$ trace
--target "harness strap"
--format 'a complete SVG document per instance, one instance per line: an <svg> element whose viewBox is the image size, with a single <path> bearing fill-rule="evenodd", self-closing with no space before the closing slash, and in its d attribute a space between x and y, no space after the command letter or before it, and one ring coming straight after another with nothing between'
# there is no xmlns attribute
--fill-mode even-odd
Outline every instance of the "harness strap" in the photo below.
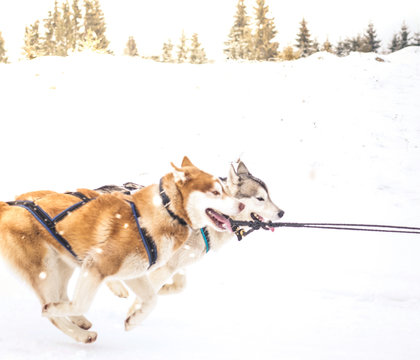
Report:
<svg viewBox="0 0 420 360"><path fill-rule="evenodd" d="M63 219L73 211L79 208L92 200L93 200L80 193L77 192L73 193L66 193L78 197L83 200L66 209L53 218L52 218L40 207L31 201L15 201L7 202L8 205L13 206L18 206L24 208L31 213L38 222L76 259L80 260L69 243L56 229L56 224ZM147 253L149 259L150 267L156 263L157 257L157 247L152 237L147 234L147 231L143 230L140 225L138 219L140 215L134 203L133 202L129 202L133 213L138 230Z"/></svg>
<svg viewBox="0 0 420 360"><path fill-rule="evenodd" d="M160 179L159 188L159 192L163 205L169 214L173 219L178 221L181 225L186 226L187 226L187 222L182 218L177 215L172 211L169 208L170 203L170 199L166 193L163 188L162 179ZM208 253L210 249L209 234L206 228L206 227L200 229L202 237L204 241L206 248L206 253Z"/></svg>
<svg viewBox="0 0 420 360"><path fill-rule="evenodd" d="M200 229L202 237L204 241L206 248L206 253L208 253L210 249L210 246L209 235L208 231L206 227Z"/></svg>
<svg viewBox="0 0 420 360"><path fill-rule="evenodd" d="M159 187L159 191L160 195L163 205L169 214L173 219L178 221L181 225L186 226L187 226L187 222L182 218L177 215L172 211L169 208L170 202L171 202L168 196L164 190L163 187L162 183L162 179L160 179Z"/></svg>
<svg viewBox="0 0 420 360"><path fill-rule="evenodd" d="M147 231L143 230L140 225L138 219L140 215L134 203L130 201L128 201L131 207L136 224L144 246L146 250L149 260L149 268L156 263L157 257L157 250L156 245L154 241L151 236L147 234Z"/></svg>
<svg viewBox="0 0 420 360"><path fill-rule="evenodd" d="M77 197L82 200L82 201L87 202L93 199L89 198L82 193L80 192L66 192L65 194L71 195Z"/></svg>
<svg viewBox="0 0 420 360"><path fill-rule="evenodd" d="M31 201L14 201L10 202L6 202L11 206L18 206L24 208L29 211L50 234L68 251L79 261L77 254L73 250L71 246L66 239L63 238L59 233L56 228L56 217L53 219L41 208ZM70 207L64 211L65 215L58 220L60 220L70 211Z"/></svg>
<svg viewBox="0 0 420 360"><path fill-rule="evenodd" d="M83 194L79 192L68 192L65 194L68 194L80 198L82 201L75 204L71 206L65 210L60 213L52 219L55 224L62 220L62 219L68 215L73 211L76 210L87 203L92 200Z"/></svg>

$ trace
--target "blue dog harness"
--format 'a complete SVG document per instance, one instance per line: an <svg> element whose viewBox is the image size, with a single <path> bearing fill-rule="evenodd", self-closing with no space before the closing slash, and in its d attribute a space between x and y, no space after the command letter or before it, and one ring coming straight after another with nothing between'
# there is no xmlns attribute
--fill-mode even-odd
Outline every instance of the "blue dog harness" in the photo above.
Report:
<svg viewBox="0 0 420 360"><path fill-rule="evenodd" d="M58 222L62 220L68 215L93 199L91 199L79 192L72 192L67 194L75 196L81 199L81 201L71 206L52 218L40 207L31 201L16 201L6 202L11 206L18 206L24 208L29 211L42 226L77 260L80 261L80 259L74 251L68 241L57 231L56 226ZM156 263L157 257L157 249L154 240L148 235L146 230L141 228L138 219L140 216L138 210L133 202L127 202L129 203L141 238L149 259L149 268Z"/></svg>
<svg viewBox="0 0 420 360"><path fill-rule="evenodd" d="M187 222L182 218L174 213L173 211L169 209L170 201L171 203L170 199L166 193L163 188L162 179L160 179L159 188L159 193L164 207L167 211L170 216L180 224L184 226L187 226ZM204 227L200 229L200 230L205 246L206 253L208 253L210 249L210 239L208 231L206 227Z"/></svg>

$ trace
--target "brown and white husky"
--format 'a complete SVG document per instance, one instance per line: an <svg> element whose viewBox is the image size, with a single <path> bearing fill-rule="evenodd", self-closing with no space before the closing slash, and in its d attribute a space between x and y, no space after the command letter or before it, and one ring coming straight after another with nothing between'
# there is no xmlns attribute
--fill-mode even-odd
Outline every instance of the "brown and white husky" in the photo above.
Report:
<svg viewBox="0 0 420 360"><path fill-rule="evenodd" d="M227 194L219 179L197 168L185 157L180 168L172 164L174 170L161 178L161 188L156 184L148 186L127 197L122 194L102 194L89 190L82 191L86 196L95 198L56 222L55 229L59 236L66 239L74 255L61 245L30 211L15 204L0 202L0 251L12 266L31 286L41 301L43 314L59 329L76 340L85 343L95 342L97 333L88 330L91 325L83 315L88 310L99 286L105 280L123 280L144 303L140 309L135 308L126 321L126 327L139 323L150 311L147 307L153 306L153 301L147 301L155 296L155 288L146 273L165 265L190 237L191 233L204 227L221 232L230 230L229 221L223 214L236 217L244 208L243 203ZM56 218L80 201L74 195L46 192L34 202L48 217ZM82 267L71 302L67 296L68 281L76 266ZM141 232L154 241L157 256L153 264L142 238ZM162 198L162 191L171 202L165 207ZM176 220L173 215L182 220Z"/></svg>

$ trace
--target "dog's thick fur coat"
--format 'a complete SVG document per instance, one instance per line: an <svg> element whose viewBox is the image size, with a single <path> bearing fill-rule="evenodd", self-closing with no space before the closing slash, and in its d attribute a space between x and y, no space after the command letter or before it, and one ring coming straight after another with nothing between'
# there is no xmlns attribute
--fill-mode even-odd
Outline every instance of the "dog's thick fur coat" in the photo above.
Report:
<svg viewBox="0 0 420 360"><path fill-rule="evenodd" d="M69 242L80 261L72 257L42 226L27 210L0 202L0 250L9 262L29 283L43 304L43 315L49 318L54 325L77 341L88 343L96 340L97 334L87 330L92 325L83 315L88 309L100 284L106 279L123 279L136 295L146 300L141 309L134 309L125 322L131 326L140 323L153 307L153 301L146 301L155 293L148 277L143 275L148 271L149 259L140 239L133 214L123 194L100 194L91 190L79 190L88 197L95 198L60 221L56 227L60 234ZM245 205L226 194L219 180L196 167L185 157L181 169L174 166L174 171L161 178L163 186L171 201L169 209L187 222L188 226L183 226L171 217L160 201L159 185L152 185L140 190L128 198L140 210L140 226L155 240L159 258L151 271L166 263L170 258L188 239L192 230L206 226L223 230L207 213L208 207L230 216L239 214ZM71 195L46 192L36 195L32 194L36 204L53 217L80 200ZM72 301L67 298L67 284L75 266L81 266L81 271Z"/></svg>

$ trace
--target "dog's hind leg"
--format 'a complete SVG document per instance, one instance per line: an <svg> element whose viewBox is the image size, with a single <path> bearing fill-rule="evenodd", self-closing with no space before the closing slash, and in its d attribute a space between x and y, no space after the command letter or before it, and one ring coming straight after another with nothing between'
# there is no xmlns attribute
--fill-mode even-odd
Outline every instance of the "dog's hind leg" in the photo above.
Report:
<svg viewBox="0 0 420 360"><path fill-rule="evenodd" d="M73 270L73 269L64 263L57 266L44 267L42 271L31 279L31 283L34 290L44 307L47 304L52 302L61 301L67 297L67 284ZM95 341L97 337L96 333L85 330L81 327L90 327L90 323L84 318L80 317L69 319L65 317L49 317L50 322L64 333L77 341L84 343L90 343ZM62 261L59 259L56 264Z"/></svg>
<svg viewBox="0 0 420 360"><path fill-rule="evenodd" d="M68 283L74 271L74 269L66 263L59 258L57 261L57 268L56 272L61 276L57 284L59 293L59 297L58 301L63 302L68 302L69 300L67 291L68 287ZM82 329L86 330L90 329L92 325L90 321L83 316L73 316L69 317L71 321Z"/></svg>
<svg viewBox="0 0 420 360"><path fill-rule="evenodd" d="M155 291L147 275L146 275L136 279L125 280L125 282L133 291L137 296L142 303L132 307L128 316L125 322L125 328L127 331L132 329L140 324L150 313L156 305L157 301L157 296Z"/></svg>
<svg viewBox="0 0 420 360"><path fill-rule="evenodd" d="M43 316L50 317L80 316L87 312L101 283L104 278L98 269L93 266L88 265L84 265L81 270L76 286L73 298L71 302L52 302L45 305L43 309Z"/></svg>

